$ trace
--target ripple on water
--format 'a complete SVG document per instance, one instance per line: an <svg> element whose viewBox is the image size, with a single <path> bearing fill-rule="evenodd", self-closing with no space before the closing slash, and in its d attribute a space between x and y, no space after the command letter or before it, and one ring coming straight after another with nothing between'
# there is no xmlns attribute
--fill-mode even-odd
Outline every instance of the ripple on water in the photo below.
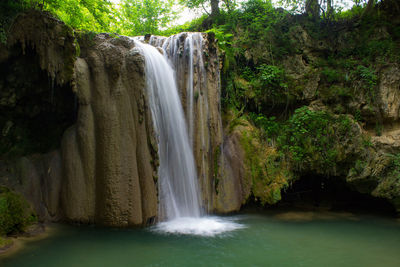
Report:
<svg viewBox="0 0 400 267"><path fill-rule="evenodd" d="M173 220L165 222L161 222L152 228L152 231L160 233L190 235L202 236L211 237L236 230L245 228L247 226L235 222L235 219L229 218L214 217L202 217L198 218L190 217L185 217L177 218Z"/></svg>

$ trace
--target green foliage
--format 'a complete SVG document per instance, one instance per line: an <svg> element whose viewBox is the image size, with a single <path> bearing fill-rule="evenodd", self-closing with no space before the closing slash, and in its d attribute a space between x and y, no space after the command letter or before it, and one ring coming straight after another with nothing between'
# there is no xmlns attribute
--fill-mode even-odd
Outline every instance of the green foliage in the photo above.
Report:
<svg viewBox="0 0 400 267"><path fill-rule="evenodd" d="M176 34L183 32L198 32L203 31L202 25L204 21L207 17L207 15L203 15L203 16L194 19L181 25L172 25L172 26L165 30L160 31L160 35L164 36L168 36Z"/></svg>
<svg viewBox="0 0 400 267"><path fill-rule="evenodd" d="M263 64L257 67L256 78L251 79L251 83L254 94L254 101L259 110L263 107L263 103L286 103L288 96L289 98L288 86L286 82L286 78L283 70L277 66L267 65Z"/></svg>
<svg viewBox="0 0 400 267"><path fill-rule="evenodd" d="M175 0L169 0L165 1L161 0L122 0L119 13L119 20L124 23L119 23L118 30L123 34L131 36L149 34L156 34L160 33L160 29L165 27L176 18L177 11L173 7Z"/></svg>
<svg viewBox="0 0 400 267"><path fill-rule="evenodd" d="M176 7L173 7L175 0L169 0L165 1L159 0L122 0L119 5L115 4L108 0L6 0L0 4L0 37L0 41L5 42L7 30L14 16L20 12L30 8L35 8L45 10L50 12L68 25L76 29L97 32L115 32L119 34L131 35L156 34L160 33L162 28L166 28L176 17L177 12Z"/></svg>
<svg viewBox="0 0 400 267"><path fill-rule="evenodd" d="M396 153L398 154L389 154L389 156L391 159L390 166L391 170L391 174L395 177L400 181L400 153Z"/></svg>
<svg viewBox="0 0 400 267"><path fill-rule="evenodd" d="M362 143L365 148L369 148L373 146L373 144L370 136L364 136L362 140Z"/></svg>
<svg viewBox="0 0 400 267"><path fill-rule="evenodd" d="M361 112L358 108L355 112L354 117L355 121L360 122L363 120L362 117Z"/></svg>
<svg viewBox="0 0 400 267"><path fill-rule="evenodd" d="M284 81L285 76L283 70L276 66L262 64L258 67L257 67L259 78L261 82L262 86L266 87L277 88L285 88L288 86L287 85Z"/></svg>
<svg viewBox="0 0 400 267"><path fill-rule="evenodd" d="M276 121L276 117L272 116L271 117L267 117L261 114L251 113L249 115L250 118L258 128L262 129L263 132L268 141L272 141L272 139L274 139L280 134L281 130L281 125L280 123Z"/></svg>
<svg viewBox="0 0 400 267"><path fill-rule="evenodd" d="M351 168L349 172L350 172L350 176L360 175L363 171L367 165L367 162L363 161L359 159L357 159L354 164L354 167Z"/></svg>
<svg viewBox="0 0 400 267"><path fill-rule="evenodd" d="M358 79L362 81L364 89L368 96L371 103L373 103L376 98L375 94L376 94L375 90L377 83L378 79L376 73L375 75L375 71L369 68L362 65L361 65L357 67L356 72Z"/></svg>
<svg viewBox="0 0 400 267"><path fill-rule="evenodd" d="M23 231L25 227L32 223L36 221L36 216L31 209L28 203L24 200L22 196L16 193L10 191L4 187L0 187L0 235L5 235L14 232L19 232Z"/></svg>
<svg viewBox="0 0 400 267"><path fill-rule="evenodd" d="M377 77L375 73L375 71L371 70L371 69L361 65L359 66L358 66L356 71L359 76L360 79L365 83L368 88L374 88L377 84Z"/></svg>
<svg viewBox="0 0 400 267"><path fill-rule="evenodd" d="M341 77L341 74L336 70L329 67L325 67L322 72L322 77L326 82L330 83L334 83L340 81Z"/></svg>
<svg viewBox="0 0 400 267"><path fill-rule="evenodd" d="M375 125L375 132L377 136L381 136L382 134L383 129L383 125L382 124L377 122Z"/></svg>
<svg viewBox="0 0 400 267"><path fill-rule="evenodd" d="M309 166L313 169L321 168L328 169L332 169L340 161L341 153L341 141L349 137L352 122L348 117L343 115L337 116L325 111L316 111L312 110L307 107L303 107L296 110L292 117L285 123L281 133L277 139L278 147L292 159L296 163L300 163L305 166Z"/></svg>
<svg viewBox="0 0 400 267"><path fill-rule="evenodd" d="M113 30L113 26L118 22L113 14L116 11L110 1L106 0L82 0L78 1L74 0L43 0L44 5L43 8L48 11L49 11L58 17L68 25L76 29L99 32L109 32ZM43 1L38 0L39 3Z"/></svg>
<svg viewBox="0 0 400 267"><path fill-rule="evenodd" d="M270 1L255 0L251 0L244 3L241 11L237 12L235 18L231 18L230 23L233 24L238 36L234 44L237 54L238 55L248 50L254 58L255 63L260 60L271 65L275 65L275 60L280 59L293 51L289 35L288 21L286 21L286 17L287 13L283 10L275 9ZM262 47L262 51L257 50ZM267 55L264 58L263 54Z"/></svg>
<svg viewBox="0 0 400 267"><path fill-rule="evenodd" d="M235 61L233 51L231 45L231 41L233 37L233 33L227 33L226 26L218 26L220 27L215 27L205 32L214 34L217 41L218 48L223 52L224 59L223 72L227 72L231 65L235 64Z"/></svg>

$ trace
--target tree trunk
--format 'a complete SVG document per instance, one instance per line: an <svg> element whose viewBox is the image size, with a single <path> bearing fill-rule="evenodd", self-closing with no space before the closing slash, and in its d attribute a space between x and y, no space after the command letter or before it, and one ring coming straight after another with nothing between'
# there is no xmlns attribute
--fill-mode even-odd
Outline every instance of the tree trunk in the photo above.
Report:
<svg viewBox="0 0 400 267"><path fill-rule="evenodd" d="M329 0L325 1L327 2L327 14L326 14L328 19L330 19L333 15L333 9L332 4L333 0Z"/></svg>
<svg viewBox="0 0 400 267"><path fill-rule="evenodd" d="M366 8L362 15L362 17L366 15L370 14L373 9L375 5L375 0L369 0L367 4Z"/></svg>
<svg viewBox="0 0 400 267"><path fill-rule="evenodd" d="M320 7L318 1L319 0L306 0L305 10L307 15L309 15L314 19L318 19L320 15Z"/></svg>
<svg viewBox="0 0 400 267"><path fill-rule="evenodd" d="M214 17L218 15L219 15L220 11L219 13L219 0L211 0L211 16Z"/></svg>

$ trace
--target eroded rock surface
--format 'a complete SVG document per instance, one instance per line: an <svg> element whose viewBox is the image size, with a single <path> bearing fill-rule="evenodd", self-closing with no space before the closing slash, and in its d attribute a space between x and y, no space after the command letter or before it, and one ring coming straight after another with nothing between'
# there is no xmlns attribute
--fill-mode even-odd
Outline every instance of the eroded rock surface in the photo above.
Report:
<svg viewBox="0 0 400 267"><path fill-rule="evenodd" d="M135 49L132 41L126 37L112 38L106 34L89 37L84 35L80 36L80 56L76 58L76 41L73 31L61 22L37 12L31 12L17 18L11 31L9 39L9 47L16 49L16 44L21 44L20 52L23 56L26 49L34 48L39 61L39 67L48 74L48 77L64 88L73 91L76 96L75 104L77 109L76 120L64 133L59 150L46 154L39 154L15 159L7 158L2 161L0 182L23 193L36 209L42 220L63 220L84 223L95 223L121 227L151 223L157 214L157 192L156 188L158 156L145 87L144 60L141 54Z"/></svg>

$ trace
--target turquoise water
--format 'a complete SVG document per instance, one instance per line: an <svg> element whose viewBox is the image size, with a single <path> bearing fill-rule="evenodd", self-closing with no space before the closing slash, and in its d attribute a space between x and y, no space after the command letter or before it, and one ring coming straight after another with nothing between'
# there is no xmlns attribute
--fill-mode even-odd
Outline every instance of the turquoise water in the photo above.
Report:
<svg viewBox="0 0 400 267"><path fill-rule="evenodd" d="M55 234L45 240L30 242L18 253L9 258L0 261L0 266L9 267L38 266L42 267L51 266L63 267L80 266L110 266L115 267L124 266L396 266L400 266L400 223L396 220L374 217L343 216L332 214L288 213L279 215L267 214L248 214L224 218L242 224L246 227L214 237L164 234L154 232L152 228L140 229L110 229L90 227L59 226Z"/></svg>

